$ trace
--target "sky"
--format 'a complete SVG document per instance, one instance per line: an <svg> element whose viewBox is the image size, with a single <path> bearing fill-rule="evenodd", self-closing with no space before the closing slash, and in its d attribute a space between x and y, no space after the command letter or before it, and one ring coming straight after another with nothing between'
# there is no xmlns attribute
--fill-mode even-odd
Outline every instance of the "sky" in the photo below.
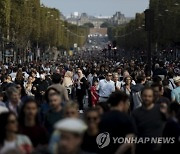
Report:
<svg viewBox="0 0 180 154"><path fill-rule="evenodd" d="M111 16L116 13L115 12L119 11L124 14L125 14L126 17L134 17L137 12L143 12L147 7L148 9L149 0L41 0L41 3L45 4L46 6L56 8L60 10L65 16L69 15L74 12L84 13L85 12L89 14L89 15L98 16L102 15L103 16Z"/></svg>

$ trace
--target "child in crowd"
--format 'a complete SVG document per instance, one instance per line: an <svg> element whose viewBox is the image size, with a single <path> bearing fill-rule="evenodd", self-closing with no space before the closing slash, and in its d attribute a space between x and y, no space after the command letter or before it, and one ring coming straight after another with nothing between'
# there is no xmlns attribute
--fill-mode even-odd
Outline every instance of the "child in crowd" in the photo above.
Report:
<svg viewBox="0 0 180 154"><path fill-rule="evenodd" d="M91 98L92 106L95 107L99 99L98 92L97 94L98 81L94 81L92 86L90 90L91 92Z"/></svg>

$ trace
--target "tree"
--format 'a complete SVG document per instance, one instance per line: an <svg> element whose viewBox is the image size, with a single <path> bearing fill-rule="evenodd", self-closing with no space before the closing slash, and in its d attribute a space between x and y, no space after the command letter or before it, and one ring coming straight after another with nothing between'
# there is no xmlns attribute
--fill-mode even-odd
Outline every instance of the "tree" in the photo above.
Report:
<svg viewBox="0 0 180 154"><path fill-rule="evenodd" d="M79 42L79 45L82 46L86 39L88 34L89 27L85 26L82 27L75 25L70 24L65 21L61 20L61 12L54 8L49 8L43 5L40 5L40 0L0 0L0 27L1 37L4 36L9 42L13 42L20 51L23 51L28 48L36 49L38 47L45 49L49 47L67 48L72 47L75 42Z"/></svg>
<svg viewBox="0 0 180 154"><path fill-rule="evenodd" d="M94 28L94 25L91 23L86 23L82 26L89 28Z"/></svg>

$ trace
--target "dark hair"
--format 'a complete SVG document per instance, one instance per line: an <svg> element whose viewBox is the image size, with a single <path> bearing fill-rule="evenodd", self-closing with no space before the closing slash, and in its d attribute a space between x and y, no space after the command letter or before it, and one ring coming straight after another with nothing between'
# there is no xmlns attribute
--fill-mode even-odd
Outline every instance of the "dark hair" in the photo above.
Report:
<svg viewBox="0 0 180 154"><path fill-rule="evenodd" d="M168 79L164 79L162 83L163 83L163 86L168 86L169 84L169 80Z"/></svg>
<svg viewBox="0 0 180 154"><path fill-rule="evenodd" d="M153 83L158 83L158 84L162 81L161 77L157 76L154 76L153 79Z"/></svg>
<svg viewBox="0 0 180 154"><path fill-rule="evenodd" d="M47 89L45 93L44 98L46 101L47 102L49 102L48 94L50 90L54 90L56 93L60 95L60 92L55 88L51 87Z"/></svg>
<svg viewBox="0 0 180 154"><path fill-rule="evenodd" d="M15 66L13 69L13 72L17 72L18 70L17 66L16 68Z"/></svg>
<svg viewBox="0 0 180 154"><path fill-rule="evenodd" d="M137 80L136 81L137 83L141 83L143 80L144 82L146 77L141 75L139 76L137 76Z"/></svg>
<svg viewBox="0 0 180 154"><path fill-rule="evenodd" d="M153 93L154 96L154 92L152 88L152 87L147 86L143 88L141 92L142 95L146 90L151 90Z"/></svg>
<svg viewBox="0 0 180 154"><path fill-rule="evenodd" d="M56 73L52 75L52 82L55 84L57 84L61 82L61 75Z"/></svg>
<svg viewBox="0 0 180 154"><path fill-rule="evenodd" d="M110 110L108 104L106 103L100 102L96 105L99 106L103 109L104 112L108 112Z"/></svg>
<svg viewBox="0 0 180 154"><path fill-rule="evenodd" d="M126 78L130 78L132 82L132 77L130 76L128 76L124 78L124 82L128 79Z"/></svg>
<svg viewBox="0 0 180 154"><path fill-rule="evenodd" d="M180 104L176 102L174 102L170 104L169 107L169 111L170 113L175 112L176 116L180 111Z"/></svg>
<svg viewBox="0 0 180 154"><path fill-rule="evenodd" d="M38 104L36 100L32 97L30 97L26 99L23 104L21 108L19 118L19 122L21 126L25 126L25 115L24 110L27 105L28 104L32 103L36 104L37 108L38 108ZM37 113L36 117L35 122L36 120L36 124L40 124L39 120L39 116Z"/></svg>
<svg viewBox="0 0 180 154"><path fill-rule="evenodd" d="M4 141L6 137L6 127L8 123L8 118L12 115L14 115L16 118L16 115L12 112L4 112L6 113L1 113L0 116L0 145L3 145L4 143Z"/></svg>
<svg viewBox="0 0 180 154"><path fill-rule="evenodd" d="M162 85L157 83L154 83L150 86L153 88L158 87L159 89L159 91L161 91L163 87Z"/></svg>
<svg viewBox="0 0 180 154"><path fill-rule="evenodd" d="M115 91L117 92L113 92L110 96L107 102L112 106L116 106L121 102L125 102L129 99L128 95L123 92L119 91Z"/></svg>
<svg viewBox="0 0 180 154"><path fill-rule="evenodd" d="M89 108L85 111L85 115L84 115L86 119L88 113L93 112L97 112L98 116L99 114L99 112L97 108Z"/></svg>

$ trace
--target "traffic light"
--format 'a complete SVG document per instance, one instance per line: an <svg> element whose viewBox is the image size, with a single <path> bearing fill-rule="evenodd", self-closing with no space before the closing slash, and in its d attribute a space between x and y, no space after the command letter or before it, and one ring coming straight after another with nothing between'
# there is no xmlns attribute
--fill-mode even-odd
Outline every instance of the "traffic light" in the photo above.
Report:
<svg viewBox="0 0 180 154"><path fill-rule="evenodd" d="M113 44L113 48L117 47L117 43L114 39Z"/></svg>
<svg viewBox="0 0 180 154"><path fill-rule="evenodd" d="M154 13L152 9L147 9L144 11L145 15L145 30L148 31L152 31L154 26Z"/></svg>
<svg viewBox="0 0 180 154"><path fill-rule="evenodd" d="M112 47L111 44L108 44L108 50L110 51Z"/></svg>

